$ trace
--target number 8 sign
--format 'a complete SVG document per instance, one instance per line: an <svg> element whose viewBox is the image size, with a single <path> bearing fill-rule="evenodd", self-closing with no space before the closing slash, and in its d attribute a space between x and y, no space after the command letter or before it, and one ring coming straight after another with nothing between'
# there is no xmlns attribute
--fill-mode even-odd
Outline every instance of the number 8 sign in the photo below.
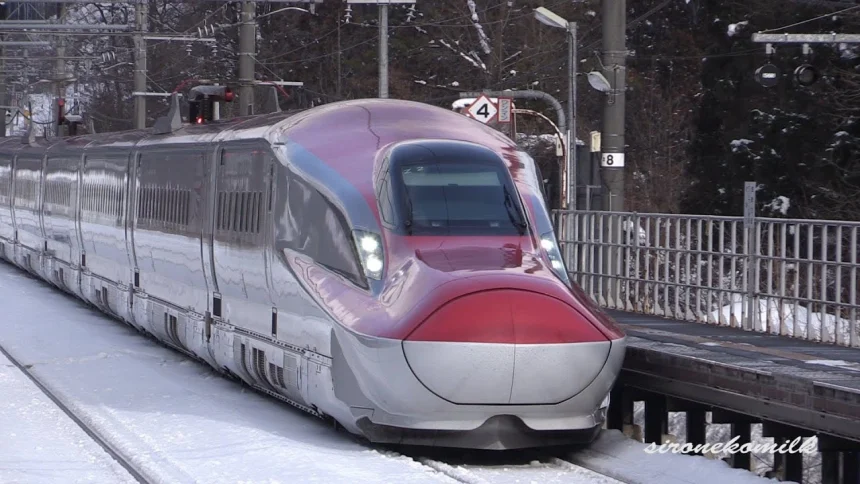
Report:
<svg viewBox="0 0 860 484"><path fill-rule="evenodd" d="M624 167L624 153L602 153L601 163L601 167L617 168Z"/></svg>

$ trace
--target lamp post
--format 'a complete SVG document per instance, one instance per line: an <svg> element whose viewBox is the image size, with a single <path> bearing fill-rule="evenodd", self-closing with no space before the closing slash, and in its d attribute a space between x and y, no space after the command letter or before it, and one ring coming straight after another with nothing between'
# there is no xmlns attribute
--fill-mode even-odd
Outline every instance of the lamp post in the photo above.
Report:
<svg viewBox="0 0 860 484"><path fill-rule="evenodd" d="M577 203L577 190L576 169L578 165L576 145L576 111L577 87L576 83L577 71L577 23L567 20L544 7L539 7L534 10L534 15L538 21L551 27L565 29L568 34L569 54L568 65L569 70L568 83L568 124L566 146L567 161L566 166L568 185L565 202L568 210L575 210Z"/></svg>

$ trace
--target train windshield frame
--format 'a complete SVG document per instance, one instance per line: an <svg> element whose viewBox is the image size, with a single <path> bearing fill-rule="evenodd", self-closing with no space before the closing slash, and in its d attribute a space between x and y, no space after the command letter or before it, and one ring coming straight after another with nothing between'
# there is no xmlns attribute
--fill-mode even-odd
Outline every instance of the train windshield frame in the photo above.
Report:
<svg viewBox="0 0 860 484"><path fill-rule="evenodd" d="M422 146L423 150L410 149L410 153L399 153L391 158L385 184L394 210L387 211L396 219L390 221L393 228L402 235L423 236L461 235L466 236L522 236L528 232L528 219L512 178L502 159L489 150L472 148L441 149Z"/></svg>

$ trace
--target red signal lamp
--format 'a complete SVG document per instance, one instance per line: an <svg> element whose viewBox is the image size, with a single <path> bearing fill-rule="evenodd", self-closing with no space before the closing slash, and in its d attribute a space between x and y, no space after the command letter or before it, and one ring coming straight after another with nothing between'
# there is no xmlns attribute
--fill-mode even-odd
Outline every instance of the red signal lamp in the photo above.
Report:
<svg viewBox="0 0 860 484"><path fill-rule="evenodd" d="M226 102L232 102L234 99L234 95L233 91L228 88L225 87L223 95L223 100Z"/></svg>
<svg viewBox="0 0 860 484"><path fill-rule="evenodd" d="M57 122L59 126L65 123L65 115L64 108L65 102L64 98L57 98Z"/></svg>

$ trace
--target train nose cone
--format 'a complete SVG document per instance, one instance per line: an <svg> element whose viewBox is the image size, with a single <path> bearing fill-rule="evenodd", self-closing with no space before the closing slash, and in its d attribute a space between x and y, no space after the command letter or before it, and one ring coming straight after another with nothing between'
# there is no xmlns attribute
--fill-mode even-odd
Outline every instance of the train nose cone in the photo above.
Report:
<svg viewBox="0 0 860 484"><path fill-rule="evenodd" d="M590 384L602 369L608 356L611 342L581 314L564 302L549 296L529 291L510 289L496 289L466 295L447 303L429 317L404 340L403 347L406 359L417 379L434 394L455 404L555 404L571 398Z"/></svg>

